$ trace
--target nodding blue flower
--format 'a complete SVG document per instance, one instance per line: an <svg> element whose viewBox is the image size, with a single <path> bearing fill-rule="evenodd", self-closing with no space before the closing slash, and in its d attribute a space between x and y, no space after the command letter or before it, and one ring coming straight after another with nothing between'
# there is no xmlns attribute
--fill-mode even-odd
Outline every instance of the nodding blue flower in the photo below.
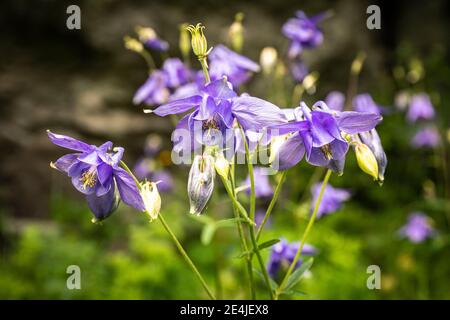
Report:
<svg viewBox="0 0 450 320"><path fill-rule="evenodd" d="M289 243L287 240L282 238L281 241L272 246L269 261L267 268L269 274L273 279L277 279L280 274L280 271L286 271L294 259L298 249L299 249L300 243L296 242ZM312 256L317 253L317 249L312 246L308 244L305 244L302 249L301 256ZM294 270L301 266L303 262L302 259L299 259L296 265Z"/></svg>
<svg viewBox="0 0 450 320"><path fill-rule="evenodd" d="M437 129L433 126L429 126L419 130L414 136L411 141L411 145L415 148L435 148L439 146L441 141L439 133Z"/></svg>
<svg viewBox="0 0 450 320"><path fill-rule="evenodd" d="M138 33L139 39L145 46L153 50L158 51L166 51L170 48L168 42L163 40L158 37L155 31L151 28L136 27L136 32Z"/></svg>
<svg viewBox="0 0 450 320"><path fill-rule="evenodd" d="M191 138L195 137L196 140L204 144L218 144L221 142L214 139L221 138L223 144L235 134L228 134L227 129L231 129L235 120L240 124L245 131L249 130L258 131L267 126L273 124L278 124L286 122L283 112L276 106L268 102L261 99L249 96L245 94L239 96L233 91L232 85L224 78L211 82L203 87L200 94L181 99L175 100L160 106L152 111L154 113L159 116L165 116L171 114L177 114L192 110L192 112L184 116L179 122L176 128L188 130L191 134ZM188 139L183 143L189 143L191 146L182 146L182 148L192 148L194 144Z"/></svg>
<svg viewBox="0 0 450 320"><path fill-rule="evenodd" d="M285 141L278 149L278 154L276 158L279 170L284 170L295 165L302 159L305 153L307 162L316 166L325 166L339 173L342 173L345 157L348 150L348 142L341 134L354 134L371 130L383 119L379 114L355 112L351 111L345 112L341 112L329 109L323 101L314 103L312 112L303 101L301 107L296 109L294 113L296 121L270 127L269 129L272 135L283 135L288 134Z"/></svg>
<svg viewBox="0 0 450 320"><path fill-rule="evenodd" d="M317 219L325 215L331 214L339 210L342 206L345 201L349 200L351 196L351 192L345 189L337 188L332 187L331 185L326 185L323 195L317 214ZM313 210L319 196L322 184L323 183L318 183L311 187L312 201L311 210Z"/></svg>
<svg viewBox="0 0 450 320"><path fill-rule="evenodd" d="M112 149L112 142L107 142L98 147L93 145L89 145L83 142L64 135L54 134L48 130L48 136L52 142L57 145L77 152L64 155L55 162L51 164L52 167L67 174L71 179L73 185L77 190L85 195L90 209L94 214L97 220L102 220L109 216L117 206L116 187L123 202L141 211L144 211L144 205L137 185L132 177L123 169L119 165L121 159L124 152L123 148L119 147Z"/></svg>
<svg viewBox="0 0 450 320"><path fill-rule="evenodd" d="M308 69L306 65L299 59L295 59L291 61L290 62L290 70L293 77L296 82L301 83L308 74Z"/></svg>
<svg viewBox="0 0 450 320"><path fill-rule="evenodd" d="M139 88L134 96L133 101L134 104L139 104L144 103L147 105L157 105L165 103L169 100L170 94L177 88L187 83L191 77L191 73L187 67L177 58L170 58L165 61L161 70L154 70L144 84Z"/></svg>
<svg viewBox="0 0 450 320"><path fill-rule="evenodd" d="M428 95L424 93L420 93L413 96L410 101L407 114L407 118L409 122L415 122L420 119L427 120L433 119L435 115L435 111L430 99Z"/></svg>
<svg viewBox="0 0 450 320"><path fill-rule="evenodd" d="M399 230L399 235L408 239L414 243L420 243L424 241L428 238L430 238L436 235L436 232L432 225L432 222L430 218L422 212L414 212L409 215L407 223Z"/></svg>
<svg viewBox="0 0 450 320"><path fill-rule="evenodd" d="M323 13L310 17L309 19L303 11L296 11L296 17L290 19L283 25L282 30L283 34L291 41L288 54L290 58L296 58L302 53L303 49L314 48L320 45L323 41L323 34L318 24L327 16Z"/></svg>
<svg viewBox="0 0 450 320"><path fill-rule="evenodd" d="M380 106L375 103L370 94L364 93L365 94L360 94L356 95L353 99L353 109L358 112L365 112L370 113L381 114L382 110Z"/></svg>
<svg viewBox="0 0 450 320"><path fill-rule="evenodd" d="M388 161L382 145L381 140L375 128L371 130L366 132L362 132L358 134L358 136L363 144L367 145L370 149L375 157L378 167L378 180L383 183L384 179L384 176Z"/></svg>
<svg viewBox="0 0 450 320"><path fill-rule="evenodd" d="M267 170L265 168L259 167L254 167L253 171L254 175L255 189L255 196L258 198L269 198L273 196L274 191L272 185L270 184L269 177L267 174ZM250 186L250 177L248 176L244 182L243 186ZM250 194L250 190L249 188L245 190L247 194Z"/></svg>
<svg viewBox="0 0 450 320"><path fill-rule="evenodd" d="M333 110L339 111L343 111L344 110L345 102L345 96L342 92L338 91L333 91L329 92L324 101L329 108Z"/></svg>
<svg viewBox="0 0 450 320"><path fill-rule="evenodd" d="M215 46L209 55L209 63L210 67L209 70L211 79L214 80L220 79L225 75L230 83L231 82L234 87L238 87L248 81L253 73L260 71L260 66L255 62L246 57L235 52L223 45Z"/></svg>

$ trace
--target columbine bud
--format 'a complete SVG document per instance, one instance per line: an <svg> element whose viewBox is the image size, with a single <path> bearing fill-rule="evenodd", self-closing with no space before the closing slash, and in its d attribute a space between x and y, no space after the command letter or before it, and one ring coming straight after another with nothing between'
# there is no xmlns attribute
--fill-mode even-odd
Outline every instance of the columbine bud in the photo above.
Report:
<svg viewBox="0 0 450 320"><path fill-rule="evenodd" d="M378 179L378 166L377 161L373 153L368 146L360 142L356 142L354 147L358 165L361 169L363 171L371 176L376 180Z"/></svg>
<svg viewBox="0 0 450 320"><path fill-rule="evenodd" d="M230 166L228 160L224 157L222 153L220 152L218 156L215 159L214 165L217 172L217 173L225 179L228 179L229 169Z"/></svg>
<svg viewBox="0 0 450 320"><path fill-rule="evenodd" d="M180 26L179 47L183 57L186 59L188 58L190 53L191 47L189 35L189 33L187 29L188 25L184 23L180 25Z"/></svg>
<svg viewBox="0 0 450 320"><path fill-rule="evenodd" d="M383 183L384 179L384 175L387 164L387 158L385 153L379 136L375 128L370 131L361 133L360 132L359 137L363 143L369 147L376 159L378 166L378 180Z"/></svg>
<svg viewBox="0 0 450 320"><path fill-rule="evenodd" d="M153 28L146 27L136 26L135 30L138 35L139 39L142 43L144 43L150 40L158 38L157 37L157 35Z"/></svg>
<svg viewBox="0 0 450 320"><path fill-rule="evenodd" d="M268 75L272 73L274 69L277 62L278 56L277 51L275 48L271 47L266 47L261 51L260 58L260 62L263 72Z"/></svg>
<svg viewBox="0 0 450 320"><path fill-rule="evenodd" d="M214 160L212 156L206 155L197 155L195 157L190 171L188 183L188 195L190 203L190 214L200 214L204 209L212 194L214 186L215 171L214 166Z"/></svg>
<svg viewBox="0 0 450 320"><path fill-rule="evenodd" d="M228 32L228 36L232 47L235 51L239 52L242 50L244 39L243 35L244 31L244 29L242 23L244 16L245 15L241 12L240 12L235 15L235 20L230 27Z"/></svg>
<svg viewBox="0 0 450 320"><path fill-rule="evenodd" d="M146 214L147 213L151 221L157 218L160 211L161 205L161 198L157 188L157 183L151 182L146 182L141 185L141 196L143 200Z"/></svg>
<svg viewBox="0 0 450 320"><path fill-rule="evenodd" d="M190 25L186 28L191 34L191 45L194 53L198 58L199 59L205 59L209 53L210 50L208 50L207 45L207 40L205 36L203 31L205 27L200 24L202 23L198 23L196 26Z"/></svg>
<svg viewBox="0 0 450 320"><path fill-rule="evenodd" d="M143 51L144 49L143 44L136 39L128 36L124 37L124 44L127 49L138 53Z"/></svg>

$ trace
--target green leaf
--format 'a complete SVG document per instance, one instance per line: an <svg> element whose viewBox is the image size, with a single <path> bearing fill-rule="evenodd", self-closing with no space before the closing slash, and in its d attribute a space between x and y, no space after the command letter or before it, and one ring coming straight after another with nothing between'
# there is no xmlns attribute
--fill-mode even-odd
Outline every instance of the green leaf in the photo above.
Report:
<svg viewBox="0 0 450 320"><path fill-rule="evenodd" d="M269 276L269 280L272 290L276 290L278 288L278 284ZM255 268L253 268L254 273L258 274L262 281L265 282L264 276L261 271Z"/></svg>
<svg viewBox="0 0 450 320"><path fill-rule="evenodd" d="M202 230L201 239L202 244L206 245L210 244L214 235L216 230L216 226L213 224L206 224Z"/></svg>
<svg viewBox="0 0 450 320"><path fill-rule="evenodd" d="M241 218L233 218L229 219L219 220L215 222L217 228L218 227L234 227L237 221L240 221L245 222L245 220Z"/></svg>
<svg viewBox="0 0 450 320"><path fill-rule="evenodd" d="M267 241L266 241L258 245L258 249L261 250L272 246L281 241L279 240L281 239L272 239Z"/></svg>
<svg viewBox="0 0 450 320"><path fill-rule="evenodd" d="M299 297L303 297L307 296L307 293L297 290L283 290L285 291L281 292L282 295L295 296Z"/></svg>
<svg viewBox="0 0 450 320"><path fill-rule="evenodd" d="M302 263L300 267L293 272L289 277L284 291L288 291L294 287L301 279L301 278L306 271L309 270L313 263L314 259L312 257Z"/></svg>

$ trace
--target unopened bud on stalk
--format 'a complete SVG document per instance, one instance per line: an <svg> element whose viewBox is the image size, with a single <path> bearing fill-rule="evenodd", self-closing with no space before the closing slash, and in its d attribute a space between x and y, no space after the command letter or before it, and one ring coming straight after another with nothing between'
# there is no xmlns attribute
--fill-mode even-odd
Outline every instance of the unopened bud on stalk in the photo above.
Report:
<svg viewBox="0 0 450 320"><path fill-rule="evenodd" d="M161 208L161 198L159 192L157 188L157 183L153 182L146 182L141 185L141 196L143 200L146 214L147 213L151 221L157 218Z"/></svg>
<svg viewBox="0 0 450 320"><path fill-rule="evenodd" d="M277 62L278 56L277 50L275 48L271 47L266 47L261 51L260 58L260 63L264 74L268 75L272 73L274 69Z"/></svg>
<svg viewBox="0 0 450 320"><path fill-rule="evenodd" d="M367 132L363 132L359 134L359 137L363 143L369 147L376 159L378 166L378 180L381 184L384 180L384 175L387 165L387 158L385 153L379 136L375 128Z"/></svg>
<svg viewBox="0 0 450 320"><path fill-rule="evenodd" d="M140 53L141 52L144 50L143 44L136 39L128 36L125 36L124 39L124 44L126 49L136 52Z"/></svg>
<svg viewBox="0 0 450 320"><path fill-rule="evenodd" d="M157 38L157 35L153 28L147 27L136 26L135 30L138 36L140 41L143 43L148 42L146 41L152 40Z"/></svg>
<svg viewBox="0 0 450 320"><path fill-rule="evenodd" d="M214 164L217 173L225 179L228 179L228 177L230 165L227 159L223 156L222 152L221 152L216 156Z"/></svg>
<svg viewBox="0 0 450 320"><path fill-rule="evenodd" d="M378 166L377 161L373 153L368 146L364 144L359 142L354 142L354 146L357 162L362 171L363 171L371 176L376 180L378 179Z"/></svg>
<svg viewBox="0 0 450 320"><path fill-rule="evenodd" d="M191 36L191 43L192 49L194 53L198 58L200 60L206 59L207 55L208 55L212 48L208 50L207 44L207 40L205 36L203 31L205 27L200 23L196 24L198 25L193 26L192 24L185 28L190 32Z"/></svg>
<svg viewBox="0 0 450 320"><path fill-rule="evenodd" d="M213 157L209 155L196 155L190 170L188 184L188 195L190 203L190 213L199 215L204 209L212 194L214 187L215 170Z"/></svg>
<svg viewBox="0 0 450 320"><path fill-rule="evenodd" d="M228 32L228 36L230 40L231 45L234 51L241 52L242 50L244 39L244 29L242 23L242 22L244 18L244 13L240 12L235 15L235 20L231 25Z"/></svg>
<svg viewBox="0 0 450 320"><path fill-rule="evenodd" d="M187 29L188 25L185 23L180 25L180 26L179 47L183 57L186 59L188 58L190 53L191 47L189 35L189 33Z"/></svg>

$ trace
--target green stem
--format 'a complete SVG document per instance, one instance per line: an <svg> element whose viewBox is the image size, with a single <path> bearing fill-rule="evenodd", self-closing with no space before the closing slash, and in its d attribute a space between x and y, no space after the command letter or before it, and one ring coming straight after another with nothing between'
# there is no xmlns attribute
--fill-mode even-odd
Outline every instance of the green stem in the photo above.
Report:
<svg viewBox="0 0 450 320"><path fill-rule="evenodd" d="M179 251L191 269L195 274L199 280L210 298L210 299L214 300L216 299L214 295L210 289L209 288L202 276L186 252L181 244L178 240L175 235L167 224L161 213L159 215L159 219L157 220L160 220L164 228L168 233L171 237Z"/></svg>
<svg viewBox="0 0 450 320"><path fill-rule="evenodd" d="M301 255L301 252L305 244L307 238L311 230L315 220L325 189L332 172L329 168L322 183L322 184L318 198L316 202L314 210L311 216L305 231L301 240L301 242L294 259L290 265L288 270L282 281L275 294L275 298L278 299L279 296L283 291L291 274L293 271Z"/></svg>
<svg viewBox="0 0 450 320"><path fill-rule="evenodd" d="M224 186L226 190L228 195L232 201L233 204L236 208L249 225L255 225L254 221L250 219L244 207L240 204L236 198L228 181L221 176L220 176L222 180Z"/></svg>
<svg viewBox="0 0 450 320"><path fill-rule="evenodd" d="M149 52L148 53L145 49L141 51L139 51L139 54L143 57L147 64L149 69L149 73L151 73L152 70L156 68L156 65L153 58Z"/></svg>
<svg viewBox="0 0 450 320"><path fill-rule="evenodd" d="M200 64L201 64L204 75L205 76L206 84L210 83L210 77L209 75L207 62L206 58L199 58Z"/></svg>
<svg viewBox="0 0 450 320"><path fill-rule="evenodd" d="M258 229L256 236L256 240L258 241L260 237L266 223L276 203L283 184L285 180L287 174L287 170L286 170L282 172L280 179L275 190L274 194L268 207L262 222Z"/></svg>
<svg viewBox="0 0 450 320"><path fill-rule="evenodd" d="M240 129L244 143L246 155L247 165L250 178L251 191L250 206L250 218L254 222L255 212L255 205L256 201L255 192L255 185L254 178L253 165L251 160L250 153L246 137L242 127L240 125ZM254 253L256 254L264 280L265 280L267 288L269 292L269 296L272 300L275 298L274 293L272 289L270 279L266 268L259 249L256 238L254 225L249 225L249 231Z"/></svg>
<svg viewBox="0 0 450 320"><path fill-rule="evenodd" d="M166 222L161 212L159 214L159 219L163 225L164 228L170 236L181 254L201 283L208 295L212 300L216 299L198 270L184 249L179 241ZM141 190L141 186L138 179L134 175L125 162L121 160L120 163L121 167L130 174L130 175L134 180L140 191Z"/></svg>

